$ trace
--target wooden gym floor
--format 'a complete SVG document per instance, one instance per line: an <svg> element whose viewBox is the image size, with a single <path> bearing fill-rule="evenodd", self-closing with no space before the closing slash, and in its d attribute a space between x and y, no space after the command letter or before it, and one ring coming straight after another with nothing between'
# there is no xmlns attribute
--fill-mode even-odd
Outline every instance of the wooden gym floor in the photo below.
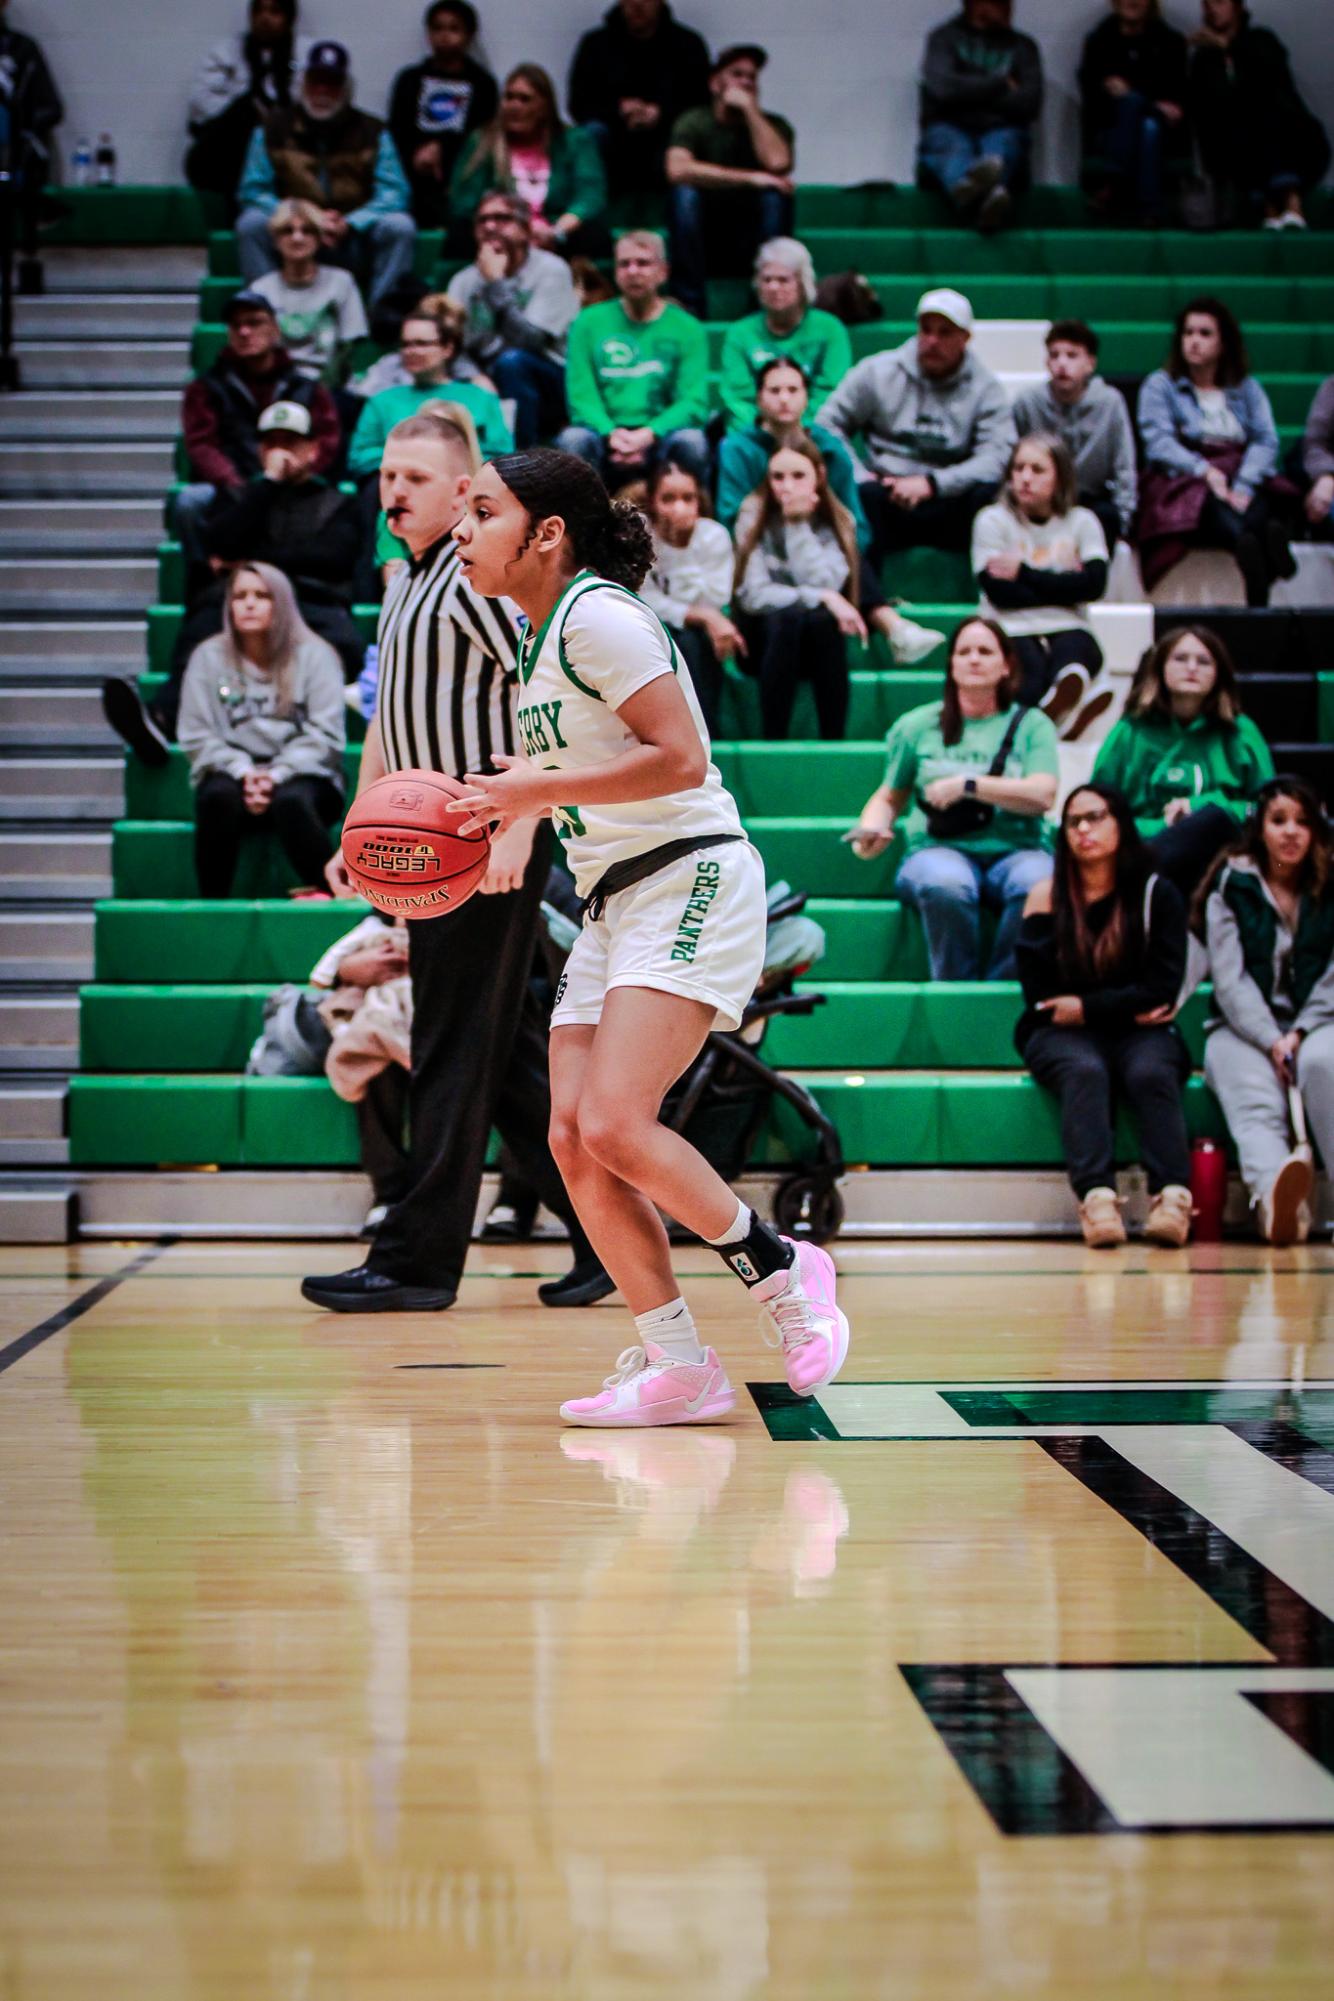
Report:
<svg viewBox="0 0 1334 2001"><path fill-rule="evenodd" d="M596 1384L631 1331L620 1308L546 1314L533 1303L532 1272L560 1268L560 1251L475 1254L460 1306L440 1317L337 1319L304 1308L295 1277L348 1262L346 1247L184 1244L0 1251L0 1609L0 1994L8 2001L925 2001L1182 2001L1309 2001L1330 1993L1334 1958L1334 1253L1234 1246L1105 1257L1060 1244L855 1246L839 1253L855 1344L845 1383L795 1406L735 1284L699 1251L682 1253L686 1289L744 1393L729 1427L656 1433L564 1432L554 1417L560 1395Z"/></svg>

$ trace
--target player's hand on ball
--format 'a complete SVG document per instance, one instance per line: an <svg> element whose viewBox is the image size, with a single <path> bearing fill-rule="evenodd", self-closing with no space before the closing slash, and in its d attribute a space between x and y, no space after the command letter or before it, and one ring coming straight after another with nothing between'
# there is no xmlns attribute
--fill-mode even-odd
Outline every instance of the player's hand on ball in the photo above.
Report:
<svg viewBox="0 0 1334 2001"><path fill-rule="evenodd" d="M549 787L550 775L520 759L496 753L491 760L500 769L490 774L465 773L463 782L469 789L457 798L458 810L469 815L461 824L459 831L464 834L488 829L496 837L522 818L547 814L552 803Z"/></svg>
<svg viewBox="0 0 1334 2001"><path fill-rule="evenodd" d="M325 867L325 877L330 889L335 897L353 897L360 894L351 877L340 851L336 849Z"/></svg>

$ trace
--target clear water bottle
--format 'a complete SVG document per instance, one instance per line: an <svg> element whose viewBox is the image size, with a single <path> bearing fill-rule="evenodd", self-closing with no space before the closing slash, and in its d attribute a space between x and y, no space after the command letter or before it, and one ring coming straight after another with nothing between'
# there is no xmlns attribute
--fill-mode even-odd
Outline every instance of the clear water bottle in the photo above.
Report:
<svg viewBox="0 0 1334 2001"><path fill-rule="evenodd" d="M104 132L99 135L95 159L96 174L95 183L98 187L107 188L116 186L116 154L111 134Z"/></svg>
<svg viewBox="0 0 1334 2001"><path fill-rule="evenodd" d="M94 167L94 156L92 143L86 136L78 140L73 150L71 164L72 184L77 187L87 187L93 185Z"/></svg>

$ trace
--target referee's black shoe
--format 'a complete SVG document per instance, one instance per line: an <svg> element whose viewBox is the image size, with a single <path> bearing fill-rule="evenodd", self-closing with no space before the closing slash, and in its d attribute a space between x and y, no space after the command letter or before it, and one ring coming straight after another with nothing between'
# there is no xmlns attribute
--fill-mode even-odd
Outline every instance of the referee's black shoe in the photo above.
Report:
<svg viewBox="0 0 1334 2001"><path fill-rule="evenodd" d="M412 1285L365 1264L342 1273L307 1277L301 1283L301 1294L307 1301L326 1310L347 1313L396 1312L426 1312L443 1310L455 1304L456 1291L448 1288Z"/></svg>
<svg viewBox="0 0 1334 2001"><path fill-rule="evenodd" d="M538 1286L538 1299L547 1307L581 1307L591 1305L607 1297L616 1290L615 1282L596 1257L577 1260L570 1270L560 1278Z"/></svg>

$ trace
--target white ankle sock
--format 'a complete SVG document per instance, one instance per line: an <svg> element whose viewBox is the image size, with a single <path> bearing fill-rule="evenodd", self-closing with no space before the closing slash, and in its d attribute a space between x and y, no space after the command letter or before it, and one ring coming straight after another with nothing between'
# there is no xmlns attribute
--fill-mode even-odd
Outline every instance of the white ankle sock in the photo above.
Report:
<svg viewBox="0 0 1334 2001"><path fill-rule="evenodd" d="M737 1214L732 1223L720 1236L707 1240L713 1247L719 1247L745 1240L750 1231L753 1213L744 1202L738 1202Z"/></svg>
<svg viewBox="0 0 1334 2001"><path fill-rule="evenodd" d="M635 1317L636 1328L642 1342L651 1343L675 1360L683 1362L700 1362L705 1358L689 1305L679 1296L661 1307Z"/></svg>

